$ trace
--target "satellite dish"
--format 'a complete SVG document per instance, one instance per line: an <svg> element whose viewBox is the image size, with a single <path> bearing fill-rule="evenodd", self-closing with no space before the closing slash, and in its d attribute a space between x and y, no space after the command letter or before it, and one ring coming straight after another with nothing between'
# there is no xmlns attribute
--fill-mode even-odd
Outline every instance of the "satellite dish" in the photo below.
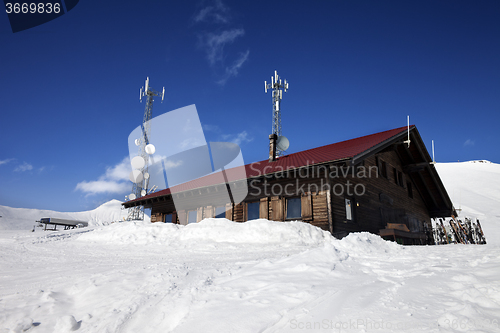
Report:
<svg viewBox="0 0 500 333"><path fill-rule="evenodd" d="M155 146L152 144L148 144L147 146L146 144L145 150L147 154L151 155L155 153Z"/></svg>
<svg viewBox="0 0 500 333"><path fill-rule="evenodd" d="M129 196L130 201L131 200L135 200L136 199L136 195L133 193L132 192Z"/></svg>
<svg viewBox="0 0 500 333"><path fill-rule="evenodd" d="M132 167L135 169L142 169L145 165L145 159L140 156L135 156L131 161Z"/></svg>
<svg viewBox="0 0 500 333"><path fill-rule="evenodd" d="M279 136L277 140L277 149L282 151L286 151L289 147L289 140L284 136Z"/></svg>
<svg viewBox="0 0 500 333"><path fill-rule="evenodd" d="M138 170L133 170L129 175L129 179L134 183L140 183L143 179L143 174Z"/></svg>
<svg viewBox="0 0 500 333"><path fill-rule="evenodd" d="M141 196L145 196L146 194L146 190L143 189L141 192Z"/></svg>
<svg viewBox="0 0 500 333"><path fill-rule="evenodd" d="M143 177L145 178L143 179L147 179L145 180L149 179L150 176L149 173L145 172Z"/></svg>
<svg viewBox="0 0 500 333"><path fill-rule="evenodd" d="M135 139L135 141L134 141L136 146L139 146L140 144L140 139Z"/></svg>

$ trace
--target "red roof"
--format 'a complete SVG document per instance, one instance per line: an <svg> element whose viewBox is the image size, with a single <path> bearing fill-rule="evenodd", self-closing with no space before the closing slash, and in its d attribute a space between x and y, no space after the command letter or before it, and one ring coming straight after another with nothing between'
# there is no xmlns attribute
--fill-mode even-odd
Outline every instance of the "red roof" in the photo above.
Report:
<svg viewBox="0 0 500 333"><path fill-rule="evenodd" d="M313 165L352 158L392 138L397 135L407 131L407 126L365 136L349 140L331 144L295 153L279 157L276 161L270 162L266 160L245 165L246 177L250 178L301 167L309 165ZM203 187L213 185L225 183L222 181L222 174L218 172L181 184L136 199L128 202L137 201ZM243 171L242 167L225 170L228 181L242 180Z"/></svg>

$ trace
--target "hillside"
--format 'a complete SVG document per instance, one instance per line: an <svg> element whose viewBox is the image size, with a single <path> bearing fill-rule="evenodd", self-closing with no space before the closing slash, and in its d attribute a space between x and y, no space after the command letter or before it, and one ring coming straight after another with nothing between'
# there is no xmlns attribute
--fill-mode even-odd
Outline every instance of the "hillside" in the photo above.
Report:
<svg viewBox="0 0 500 333"><path fill-rule="evenodd" d="M476 161L449 163L437 163L436 167L448 193L454 204L455 208L460 209L459 218L467 217L479 219L481 223L488 243L500 244L500 164L492 163L488 161L480 160Z"/></svg>
<svg viewBox="0 0 500 333"><path fill-rule="evenodd" d="M127 210L121 210L121 202L117 200L112 200L105 203L93 210L80 212L61 212L46 210L19 208L13 208L5 206L0 206L0 230L30 230L38 223L34 222L44 217L50 217L84 221L89 222L89 226L95 226L108 224L114 221L123 221L123 217L127 217ZM149 221L149 216L145 218Z"/></svg>

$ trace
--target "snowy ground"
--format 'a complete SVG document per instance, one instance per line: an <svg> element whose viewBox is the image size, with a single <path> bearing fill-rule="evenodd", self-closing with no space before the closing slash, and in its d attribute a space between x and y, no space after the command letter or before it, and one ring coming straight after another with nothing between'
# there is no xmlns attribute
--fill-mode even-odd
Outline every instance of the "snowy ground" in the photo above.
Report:
<svg viewBox="0 0 500 333"><path fill-rule="evenodd" d="M462 208L469 207L479 215L486 233L487 245L456 245L404 247L367 233L352 234L342 240L333 239L328 233L301 222L286 223L258 220L240 224L221 219L211 219L186 226L132 222L110 224L97 217L93 227L68 231L49 232L24 230L0 230L0 332L229 332L500 332L500 245L487 234L500 234L498 218L493 214L500 201L497 184L491 181L484 186L485 191L474 191L471 175L486 175L484 164L459 164L443 171L440 164L438 169L446 186L461 184L467 193L488 193L488 200L468 201L468 195L461 193ZM487 167L500 172L500 165L492 164ZM468 168L465 180L461 174L464 165Z"/></svg>

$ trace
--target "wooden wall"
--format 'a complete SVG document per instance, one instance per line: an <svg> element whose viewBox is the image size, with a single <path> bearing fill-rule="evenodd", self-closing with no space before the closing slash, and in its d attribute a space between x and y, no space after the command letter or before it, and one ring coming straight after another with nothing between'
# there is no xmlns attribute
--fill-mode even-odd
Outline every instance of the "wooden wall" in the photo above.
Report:
<svg viewBox="0 0 500 333"><path fill-rule="evenodd" d="M424 223L430 223L430 218L427 209L410 176L404 173L400 160L395 151L389 150L367 158L364 162L364 169L367 170L371 167L376 167L379 172L376 177L373 171L370 177L352 177L352 173L344 179L331 179L332 188L338 182L345 184L349 181L354 185L360 184L358 188L358 193L363 189L363 195L357 195L352 191L353 196L346 193L340 196L334 193L332 197L333 223L333 233L342 233L361 230L376 233L385 227L387 223L402 223L407 225L411 231L422 228ZM350 221L346 220L345 198L351 199L354 207L354 219ZM413 198L409 196L407 183L411 183ZM387 178L380 173L384 161Z"/></svg>
<svg viewBox="0 0 500 333"><path fill-rule="evenodd" d="M304 168L298 171L248 180L248 194L243 202L236 205L226 204L226 218L238 222L247 221L247 203L259 202L259 217L277 221L286 221L287 198L300 198L302 214L301 220L307 222L338 235L344 235L349 232L368 231L376 234L389 223L404 223L413 231L423 231L423 223L430 223L429 214L422 198L409 174L404 173L400 158L394 150L388 148L387 150L365 159L363 164L355 167L349 166L348 161L317 167ZM152 219L159 221L164 219L164 214L173 212L174 207L172 197L152 204ZM196 211L197 221L215 216L216 207L208 202L202 207L191 207ZM353 220L346 220L345 198L350 199L353 207ZM179 211L176 219L178 223L187 224L189 211ZM217 196L221 189L199 189L199 195L208 194ZM412 185L413 198L409 197L408 182ZM186 200L190 200L192 195L197 195L196 191L186 195ZM381 174L382 169L386 169L386 176Z"/></svg>

